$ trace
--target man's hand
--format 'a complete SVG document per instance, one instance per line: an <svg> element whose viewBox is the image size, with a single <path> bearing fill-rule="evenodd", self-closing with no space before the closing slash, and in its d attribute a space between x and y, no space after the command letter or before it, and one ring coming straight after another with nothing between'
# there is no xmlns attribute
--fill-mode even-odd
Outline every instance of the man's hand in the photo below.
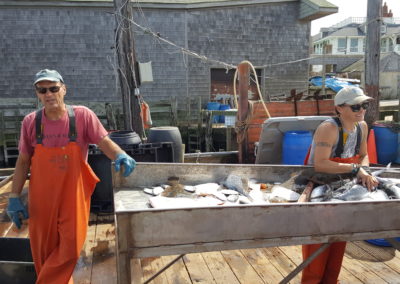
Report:
<svg viewBox="0 0 400 284"><path fill-rule="evenodd" d="M123 176L126 177L130 175L136 166L136 161L128 155L126 153L122 153L118 154L115 161L114 160L115 166L115 171L119 172L121 165L123 165L125 170L124 171Z"/></svg>
<svg viewBox="0 0 400 284"><path fill-rule="evenodd" d="M358 180L360 181L363 186L367 187L369 191L378 186L378 182L376 178L368 173L365 169L361 167L358 172L357 175Z"/></svg>
<svg viewBox="0 0 400 284"><path fill-rule="evenodd" d="M20 198L18 197L10 197L7 209L7 213L9 217L12 221L17 227L19 230L21 227L21 220L24 219L28 219L29 217L28 213Z"/></svg>

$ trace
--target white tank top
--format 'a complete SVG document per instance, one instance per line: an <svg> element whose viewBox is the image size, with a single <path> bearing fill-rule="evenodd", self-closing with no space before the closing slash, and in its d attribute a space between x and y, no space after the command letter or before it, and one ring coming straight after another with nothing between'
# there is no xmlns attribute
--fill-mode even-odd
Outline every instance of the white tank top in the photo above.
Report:
<svg viewBox="0 0 400 284"><path fill-rule="evenodd" d="M341 155L341 158L347 158L355 156L356 147L357 141L357 126L355 125L353 130L350 132L346 131L343 127L343 132L347 134L347 138L343 148L343 151ZM334 119L333 118L329 118L322 123L324 123L328 122L333 124L336 126L338 133L337 139L336 139L335 143L332 148L330 158L334 157L338 142L339 138L339 130L338 125ZM310 156L308 160L308 165L313 165L314 163L314 159L315 143L313 139L310 154Z"/></svg>

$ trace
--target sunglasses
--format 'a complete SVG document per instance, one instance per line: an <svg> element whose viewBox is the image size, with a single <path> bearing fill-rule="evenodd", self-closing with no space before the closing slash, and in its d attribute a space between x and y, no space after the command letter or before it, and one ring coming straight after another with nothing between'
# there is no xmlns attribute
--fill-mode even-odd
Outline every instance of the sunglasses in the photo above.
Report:
<svg viewBox="0 0 400 284"><path fill-rule="evenodd" d="M56 93L60 90L61 86L53 86L48 88L40 87L36 87L36 91L41 94L46 94L48 90L49 91L52 93Z"/></svg>
<svg viewBox="0 0 400 284"><path fill-rule="evenodd" d="M369 102L365 102L361 104L352 105L348 105L354 113L355 112L359 112L361 109L362 107L365 110L367 110L369 106Z"/></svg>

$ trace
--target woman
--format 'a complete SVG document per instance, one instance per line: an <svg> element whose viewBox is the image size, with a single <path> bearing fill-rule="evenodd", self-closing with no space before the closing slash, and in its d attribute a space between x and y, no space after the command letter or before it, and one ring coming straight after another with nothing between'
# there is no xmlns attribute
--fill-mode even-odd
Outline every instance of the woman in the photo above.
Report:
<svg viewBox="0 0 400 284"><path fill-rule="evenodd" d="M369 103L372 98L365 95L362 89L355 87L347 87L341 89L336 95L334 101L336 111L338 116L327 120L320 125L315 132L311 148L310 155L306 161L306 164L313 165L317 172L323 172L332 174L349 173L355 174L361 184L371 190L378 185L376 178L371 175L368 170L369 162L367 151L367 143L368 127L364 120L364 116ZM316 258L303 270L302 283L337 283L346 246L346 242L333 243ZM321 246L321 244L303 245L303 259L305 260Z"/></svg>

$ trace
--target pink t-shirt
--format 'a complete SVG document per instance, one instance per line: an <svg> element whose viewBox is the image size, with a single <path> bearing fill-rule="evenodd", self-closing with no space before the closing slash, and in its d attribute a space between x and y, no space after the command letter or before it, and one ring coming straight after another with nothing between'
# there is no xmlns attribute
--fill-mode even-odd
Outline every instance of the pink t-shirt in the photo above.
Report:
<svg viewBox="0 0 400 284"><path fill-rule="evenodd" d="M77 136L76 142L81 147L83 158L87 161L88 149L88 144L97 144L108 134L103 126L93 111L83 106L73 106L75 115ZM67 111L61 119L55 121L47 119L43 110L42 116L43 134L42 143L44 147L59 147L66 146L69 141L68 133L69 131L69 119ZM22 123L21 134L19 142L19 152L32 156L37 143L36 138L35 115L36 112L32 112L25 117Z"/></svg>

